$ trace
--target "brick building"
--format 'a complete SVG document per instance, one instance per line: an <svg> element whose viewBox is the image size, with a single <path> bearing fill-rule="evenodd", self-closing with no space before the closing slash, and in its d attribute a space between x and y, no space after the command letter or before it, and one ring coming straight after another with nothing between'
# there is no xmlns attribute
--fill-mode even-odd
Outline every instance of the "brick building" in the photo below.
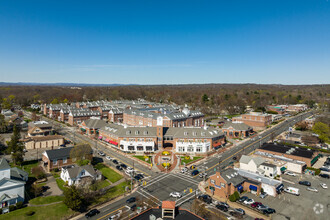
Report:
<svg viewBox="0 0 330 220"><path fill-rule="evenodd" d="M107 125L107 124L104 120L94 119L90 119L83 121L80 125L79 123L79 127L82 132L88 135L90 135L98 137L99 131L99 129Z"/></svg>
<svg viewBox="0 0 330 220"><path fill-rule="evenodd" d="M101 113L98 111L93 111L89 109L78 109L76 110L71 110L69 114L68 121L69 124L72 125L77 125L81 123L86 120L91 119L89 118L97 119L101 119Z"/></svg>
<svg viewBox="0 0 330 220"><path fill-rule="evenodd" d="M227 137L234 138L244 138L250 136L253 132L253 128L243 123L239 122L232 122L226 121L224 125L222 127L222 131Z"/></svg>
<svg viewBox="0 0 330 220"><path fill-rule="evenodd" d="M257 112L253 112L245 114L244 114L238 117L234 117L232 118L232 122L239 122L244 123L247 125L251 127L255 130L260 130L264 129L272 123L272 117L270 114L266 114Z"/></svg>
<svg viewBox="0 0 330 220"><path fill-rule="evenodd" d="M76 160L75 159L70 157L70 151L75 147L65 147L67 148L63 148L52 150L47 150L43 153L42 158L42 162L45 169L49 172L54 169L56 168L60 169L60 168L74 164ZM85 154L85 159L87 159L91 161L93 157L93 153L92 152L89 154Z"/></svg>
<svg viewBox="0 0 330 220"><path fill-rule="evenodd" d="M207 180L207 186L206 190L209 194L228 199L230 195L232 195L235 191L240 192L246 191L251 192L257 194L259 194L261 189L261 184L255 181L249 180L243 177L239 174L235 170L231 168L227 168L227 169L220 172L218 171Z"/></svg>

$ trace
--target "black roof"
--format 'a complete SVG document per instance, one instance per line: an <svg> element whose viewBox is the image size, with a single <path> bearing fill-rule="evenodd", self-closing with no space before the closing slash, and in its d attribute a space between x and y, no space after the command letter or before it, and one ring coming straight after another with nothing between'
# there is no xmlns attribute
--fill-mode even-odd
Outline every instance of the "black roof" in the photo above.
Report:
<svg viewBox="0 0 330 220"><path fill-rule="evenodd" d="M70 152L72 148L73 150L73 147L65 147L67 148L63 148L52 150L46 150L47 155L50 160L59 159L67 157L68 159L70 156Z"/></svg>
<svg viewBox="0 0 330 220"><path fill-rule="evenodd" d="M260 149L274 152L291 155L298 156L306 158L312 159L314 152L313 150L310 150L303 148L296 147L284 145L271 143L266 143L260 147Z"/></svg>
<svg viewBox="0 0 330 220"><path fill-rule="evenodd" d="M162 209L160 208L152 208L148 210L130 219L133 220L149 220L151 215L154 215L156 218L157 219L162 217ZM186 210L182 209L178 209L176 208L175 220L203 220L203 218L196 215Z"/></svg>

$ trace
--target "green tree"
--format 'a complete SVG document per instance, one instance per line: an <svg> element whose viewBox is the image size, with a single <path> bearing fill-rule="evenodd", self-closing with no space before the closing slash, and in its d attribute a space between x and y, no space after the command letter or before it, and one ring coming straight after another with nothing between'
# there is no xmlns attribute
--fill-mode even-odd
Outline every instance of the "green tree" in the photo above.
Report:
<svg viewBox="0 0 330 220"><path fill-rule="evenodd" d="M202 102L205 103L209 101L209 99L207 95L208 94L204 94L202 97Z"/></svg>
<svg viewBox="0 0 330 220"><path fill-rule="evenodd" d="M11 104L7 98L3 98L2 103L2 108L5 109L11 109L12 105Z"/></svg>
<svg viewBox="0 0 330 220"><path fill-rule="evenodd" d="M82 198L81 193L74 185L69 188L65 189L64 194L65 198L64 199L64 204L65 204L71 209L75 211L78 211L82 210L83 202L83 196Z"/></svg>
<svg viewBox="0 0 330 220"><path fill-rule="evenodd" d="M329 142L330 130L328 125L324 123L320 122L316 122L312 129L314 133L318 134L319 135L319 139L324 142Z"/></svg>
<svg viewBox="0 0 330 220"><path fill-rule="evenodd" d="M86 144L79 144L81 145L76 145L70 152L70 157L73 158L74 158L79 161L80 160L86 159L85 158L85 156L90 154L92 151L92 147L91 149L90 145Z"/></svg>
<svg viewBox="0 0 330 220"><path fill-rule="evenodd" d="M52 104L59 104L59 102L57 98L54 98L51 103Z"/></svg>
<svg viewBox="0 0 330 220"><path fill-rule="evenodd" d="M69 103L69 101L66 97L63 101L65 103Z"/></svg>
<svg viewBox="0 0 330 220"><path fill-rule="evenodd" d="M7 131L7 123L6 123L4 115L0 114L0 133L3 133Z"/></svg>
<svg viewBox="0 0 330 220"><path fill-rule="evenodd" d="M14 124L13 133L13 134L10 141L8 143L8 148L7 150L9 154L10 152L13 161L16 166L16 164L20 165L23 162L24 158L24 147L23 143L19 141L21 137L20 133L20 129L15 125Z"/></svg>

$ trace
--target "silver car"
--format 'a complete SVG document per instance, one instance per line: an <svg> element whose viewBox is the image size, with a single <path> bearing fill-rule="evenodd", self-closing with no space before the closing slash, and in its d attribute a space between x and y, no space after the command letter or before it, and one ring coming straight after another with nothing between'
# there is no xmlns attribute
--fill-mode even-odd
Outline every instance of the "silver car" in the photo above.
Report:
<svg viewBox="0 0 330 220"><path fill-rule="evenodd" d="M307 187L307 190L310 191L314 192L318 192L318 190L316 188L312 187Z"/></svg>

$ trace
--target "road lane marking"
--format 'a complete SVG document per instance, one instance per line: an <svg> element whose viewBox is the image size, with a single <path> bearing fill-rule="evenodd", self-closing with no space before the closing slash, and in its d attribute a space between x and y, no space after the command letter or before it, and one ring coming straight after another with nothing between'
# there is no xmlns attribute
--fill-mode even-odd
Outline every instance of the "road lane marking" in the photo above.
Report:
<svg viewBox="0 0 330 220"><path fill-rule="evenodd" d="M160 200L156 197L145 191L144 189L140 188L140 190L144 192L144 193L157 200L160 202L162 201ZM137 190L137 192L138 192L138 191ZM159 204L160 206L160 203Z"/></svg>
<svg viewBox="0 0 330 220"><path fill-rule="evenodd" d="M172 173L169 173L173 176L179 178L185 181L189 182L193 184L197 184L198 186L199 182L199 181L193 179L186 176Z"/></svg>
<svg viewBox="0 0 330 220"><path fill-rule="evenodd" d="M153 200L151 201L158 205L160 205L160 203L158 203L161 202L160 200L148 193L150 195L152 196L150 196L144 195L142 192L136 191L137 193L148 199L149 199ZM155 202L155 198L157 200L160 201L158 202L156 201Z"/></svg>
<svg viewBox="0 0 330 220"><path fill-rule="evenodd" d="M101 217L96 220L99 220L114 213L115 212L116 212L121 209L126 207L124 206L123 206L119 208Z"/></svg>
<svg viewBox="0 0 330 220"><path fill-rule="evenodd" d="M168 176L169 175L164 175L162 176L158 179L154 181L153 181L150 183L148 184L147 182L147 187L148 187L154 184L155 183L156 183L162 180L163 179L167 178Z"/></svg>

